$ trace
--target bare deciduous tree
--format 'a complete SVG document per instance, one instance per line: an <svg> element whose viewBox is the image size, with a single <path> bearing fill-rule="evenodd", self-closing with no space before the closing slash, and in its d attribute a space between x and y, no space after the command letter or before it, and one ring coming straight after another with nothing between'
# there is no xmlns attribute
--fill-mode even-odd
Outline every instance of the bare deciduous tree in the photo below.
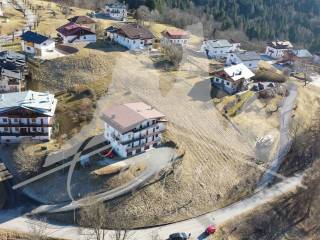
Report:
<svg viewBox="0 0 320 240"><path fill-rule="evenodd" d="M88 231L87 230L85 234L92 239L92 238L98 240L105 240L106 236L107 230L103 229L106 224L107 218L106 214L107 212L105 205L102 203L94 203L94 199L92 197L88 197L86 200L89 204L85 207L80 210L80 216L79 225L83 227L90 228L92 229Z"/></svg>
<svg viewBox="0 0 320 240"><path fill-rule="evenodd" d="M139 7L136 12L136 16L137 20L141 22L144 26L145 21L149 21L150 20L150 16L151 16L149 8L143 5Z"/></svg>

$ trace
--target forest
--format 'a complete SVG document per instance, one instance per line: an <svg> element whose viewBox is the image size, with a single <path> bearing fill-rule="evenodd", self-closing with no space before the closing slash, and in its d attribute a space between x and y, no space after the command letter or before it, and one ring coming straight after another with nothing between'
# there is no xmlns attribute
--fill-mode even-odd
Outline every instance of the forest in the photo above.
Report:
<svg viewBox="0 0 320 240"><path fill-rule="evenodd" d="M161 22L171 24L182 28L195 23L202 22L205 31L204 34L207 38L215 37L216 31L221 31L237 29L242 31L247 35L249 39L261 40L288 39L292 42L308 48L313 52L320 51L320 0L127 0L125 1L131 10L135 10L144 5L148 7L150 11L148 17ZM94 3L95 7L102 6L108 1L114 0L64 0L70 2L74 1L84 6L87 2Z"/></svg>

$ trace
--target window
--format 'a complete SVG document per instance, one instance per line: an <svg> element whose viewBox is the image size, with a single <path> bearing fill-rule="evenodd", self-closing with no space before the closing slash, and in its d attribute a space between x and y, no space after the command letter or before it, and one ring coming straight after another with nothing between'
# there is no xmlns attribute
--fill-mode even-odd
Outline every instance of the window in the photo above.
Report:
<svg viewBox="0 0 320 240"><path fill-rule="evenodd" d="M36 119L34 118L32 119L31 120L32 123L36 123Z"/></svg>
<svg viewBox="0 0 320 240"><path fill-rule="evenodd" d="M14 122L17 123L18 121L17 117L16 119L15 117Z"/></svg>
<svg viewBox="0 0 320 240"><path fill-rule="evenodd" d="M5 127L4 130L6 132L10 129L7 127Z"/></svg>
<svg viewBox="0 0 320 240"><path fill-rule="evenodd" d="M19 129L20 128L16 127L14 128L16 132L19 132Z"/></svg>
<svg viewBox="0 0 320 240"><path fill-rule="evenodd" d="M8 121L8 119L6 118L4 118L2 119L4 123L7 123Z"/></svg>
<svg viewBox="0 0 320 240"><path fill-rule="evenodd" d="M33 132L36 132L37 129L34 127L32 129Z"/></svg>

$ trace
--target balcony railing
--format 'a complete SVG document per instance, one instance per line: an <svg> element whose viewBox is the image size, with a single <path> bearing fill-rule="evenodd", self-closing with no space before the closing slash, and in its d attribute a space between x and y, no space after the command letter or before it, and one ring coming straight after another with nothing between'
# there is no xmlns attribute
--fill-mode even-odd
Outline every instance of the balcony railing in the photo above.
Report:
<svg viewBox="0 0 320 240"><path fill-rule="evenodd" d="M9 136L22 137L26 137L31 136L29 137L42 136L47 136L50 134L48 133L35 132L33 133L16 133L4 132L0 132L0 136Z"/></svg>
<svg viewBox="0 0 320 240"><path fill-rule="evenodd" d="M140 134L141 135L137 138L133 138L129 140L125 141L121 141L119 142L123 145L126 145L133 142L140 141L140 140L148 138L154 136L163 132L165 131L163 130L155 130L157 131L147 134L142 134L144 135Z"/></svg>
<svg viewBox="0 0 320 240"><path fill-rule="evenodd" d="M160 142L160 141L159 137L158 139L150 142L144 143L146 144L131 147L127 147L127 152L131 152L138 149L141 149L141 147L145 147L150 146L154 144L156 144Z"/></svg>

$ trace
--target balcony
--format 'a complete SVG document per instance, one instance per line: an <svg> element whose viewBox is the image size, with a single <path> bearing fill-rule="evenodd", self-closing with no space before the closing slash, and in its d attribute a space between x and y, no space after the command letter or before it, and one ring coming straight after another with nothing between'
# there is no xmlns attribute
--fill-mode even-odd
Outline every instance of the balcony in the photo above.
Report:
<svg viewBox="0 0 320 240"><path fill-rule="evenodd" d="M7 136L23 137L30 137L43 136L47 136L50 134L48 133L35 132L33 133L16 133L4 132L0 132L0 137Z"/></svg>
<svg viewBox="0 0 320 240"><path fill-rule="evenodd" d="M163 130L156 130L156 131L151 133L142 135L140 134L141 135L137 138L133 138L129 140L125 141L124 141L119 142L123 145L126 145L133 142L142 140L143 139L144 139L154 136L163 132L165 131Z"/></svg>
<svg viewBox="0 0 320 240"><path fill-rule="evenodd" d="M23 122L20 120L17 122L12 121L10 120L6 123L0 123L0 127L51 127L53 126L53 122L52 120L48 123L50 124L38 123L37 123L30 121L28 118L27 123Z"/></svg>
<svg viewBox="0 0 320 240"><path fill-rule="evenodd" d="M145 144L132 147L127 147L127 152L131 152L135 150L140 149L143 147L145 147L150 146L154 144L158 144L160 141L160 137L159 139L146 143Z"/></svg>

